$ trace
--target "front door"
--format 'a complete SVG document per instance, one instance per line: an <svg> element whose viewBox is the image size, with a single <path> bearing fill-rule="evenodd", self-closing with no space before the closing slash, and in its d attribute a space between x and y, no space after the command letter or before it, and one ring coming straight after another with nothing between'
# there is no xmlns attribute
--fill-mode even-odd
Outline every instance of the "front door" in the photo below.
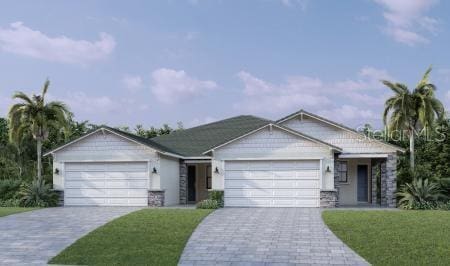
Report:
<svg viewBox="0 0 450 266"><path fill-rule="evenodd" d="M196 200L196 188L195 190L196 184L196 168L194 165L190 165L189 167L188 165L188 202L195 202Z"/></svg>
<svg viewBox="0 0 450 266"><path fill-rule="evenodd" d="M366 165L358 165L357 168L357 198L358 202L368 202L368 166Z"/></svg>

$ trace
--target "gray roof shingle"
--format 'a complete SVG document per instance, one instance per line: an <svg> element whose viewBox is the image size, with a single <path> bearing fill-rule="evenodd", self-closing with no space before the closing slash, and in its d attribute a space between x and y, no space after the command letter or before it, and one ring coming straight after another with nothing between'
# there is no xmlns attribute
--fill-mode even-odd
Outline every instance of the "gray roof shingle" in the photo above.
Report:
<svg viewBox="0 0 450 266"><path fill-rule="evenodd" d="M273 122L269 120L249 115L242 115L191 128L173 132L171 134L159 136L151 139L154 142L176 152L178 154L189 157L204 156L202 153L229 141Z"/></svg>

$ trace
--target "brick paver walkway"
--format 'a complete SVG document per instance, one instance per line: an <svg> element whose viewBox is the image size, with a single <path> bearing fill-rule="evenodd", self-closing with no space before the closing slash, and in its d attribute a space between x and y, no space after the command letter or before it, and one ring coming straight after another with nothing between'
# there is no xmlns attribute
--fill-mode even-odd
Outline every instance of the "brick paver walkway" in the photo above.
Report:
<svg viewBox="0 0 450 266"><path fill-rule="evenodd" d="M207 217L197 228L187 243L180 260L180 265L306 265L312 264L359 265L367 265L368 263L343 243L326 227L321 218L321 210L317 208L224 208L216 211Z"/></svg>
<svg viewBox="0 0 450 266"><path fill-rule="evenodd" d="M98 227L113 219L139 209L131 207L59 207L57 208L50 208L16 214L0 218L0 265L46 265L48 260L50 259L79 238Z"/></svg>

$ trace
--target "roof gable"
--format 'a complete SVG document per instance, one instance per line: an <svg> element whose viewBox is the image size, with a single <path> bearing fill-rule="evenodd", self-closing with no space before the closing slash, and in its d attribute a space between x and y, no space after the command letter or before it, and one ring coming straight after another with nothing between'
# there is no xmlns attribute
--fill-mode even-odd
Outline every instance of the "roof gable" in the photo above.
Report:
<svg viewBox="0 0 450 266"><path fill-rule="evenodd" d="M242 115L215 122L191 128L173 132L171 134L159 136L152 139L155 142L168 148L176 151L180 154L187 157L205 156L204 152L214 147L222 144L232 139L236 138L272 122L270 120L248 115Z"/></svg>
<svg viewBox="0 0 450 266"><path fill-rule="evenodd" d="M339 151L342 150L338 147L330 144L315 138L294 130L290 128L284 127L284 126L271 123L264 125L261 127L242 135L228 141L224 143L211 148L202 154L206 154L214 150L219 149L242 139L249 136L257 133L264 129L269 127L272 131L272 128L276 128L280 130L296 136L315 143L325 147Z"/></svg>
<svg viewBox="0 0 450 266"><path fill-rule="evenodd" d="M159 144L152 141L152 140L148 139L129 133L116 129L105 126L99 128L91 131L76 139L55 148L47 152L45 152L44 156L55 153L83 140L100 132L106 131L117 136L128 140L129 141L151 148L166 155L174 157L181 157L175 152Z"/></svg>
<svg viewBox="0 0 450 266"><path fill-rule="evenodd" d="M369 139L364 135L357 131L346 126L308 112L303 110L301 110L278 120L276 123L289 127L306 134L311 135L324 141L333 144L342 148L344 153L378 153L395 152L397 151L404 152L404 149L394 145L375 139Z"/></svg>

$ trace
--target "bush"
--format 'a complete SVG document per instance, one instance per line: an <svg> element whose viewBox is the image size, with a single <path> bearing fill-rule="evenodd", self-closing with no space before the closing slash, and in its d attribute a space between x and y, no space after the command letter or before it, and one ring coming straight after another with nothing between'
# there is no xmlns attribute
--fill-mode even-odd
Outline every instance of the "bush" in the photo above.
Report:
<svg viewBox="0 0 450 266"><path fill-rule="evenodd" d="M446 202L439 201L437 202L429 202L415 203L409 208L407 209L416 210L450 210L450 201Z"/></svg>
<svg viewBox="0 0 450 266"><path fill-rule="evenodd" d="M5 180L0 180L0 200L4 201L6 200L15 199L18 197L18 193L20 189L21 184L21 180L15 179L3 179Z"/></svg>
<svg viewBox="0 0 450 266"><path fill-rule="evenodd" d="M209 198L209 199L217 201L219 207L224 207L224 191L216 190L212 190L214 191L210 191Z"/></svg>
<svg viewBox="0 0 450 266"><path fill-rule="evenodd" d="M197 203L197 208L200 209L218 209L220 207L218 202L215 200L210 199L206 199L206 200L201 201Z"/></svg>
<svg viewBox="0 0 450 266"><path fill-rule="evenodd" d="M8 199L6 200L0 200L0 207L19 207L21 206L21 202L20 199Z"/></svg>
<svg viewBox="0 0 450 266"><path fill-rule="evenodd" d="M428 179L415 179L410 183L406 183L402 186L397 194L400 198L399 203L400 206L406 209L427 209L431 208L431 205L437 203L440 199L445 198L440 187L437 183L433 182L429 182Z"/></svg>
<svg viewBox="0 0 450 266"><path fill-rule="evenodd" d="M34 180L29 184L23 185L20 191L21 199L20 197L21 202L21 206L28 207L50 207L57 206L58 200L58 194L51 189L51 185L46 184L44 180Z"/></svg>

